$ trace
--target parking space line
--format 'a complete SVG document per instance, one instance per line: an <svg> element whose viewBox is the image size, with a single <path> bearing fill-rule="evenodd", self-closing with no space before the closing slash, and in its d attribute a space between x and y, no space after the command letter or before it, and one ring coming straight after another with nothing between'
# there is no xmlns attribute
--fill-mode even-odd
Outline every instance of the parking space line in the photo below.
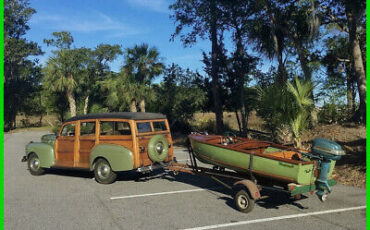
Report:
<svg viewBox="0 0 370 230"><path fill-rule="evenodd" d="M177 162L189 161L188 160L190 159L178 159Z"/></svg>
<svg viewBox="0 0 370 230"><path fill-rule="evenodd" d="M366 209L366 206L356 206L358 207L353 207L347 208L328 210L315 212L307 213L296 214L290 215L280 216L268 218L259 219L244 221L229 223L223 224L219 224L206 226L191 228L183 229L186 230L205 230L218 228L222 228L235 226L242 225L257 223L265 222L288 219L304 217L309 216L325 214L342 212L351 211L355 210Z"/></svg>
<svg viewBox="0 0 370 230"><path fill-rule="evenodd" d="M121 196L111 197L110 200L125 199L136 198L140 197L155 196L171 194L182 193L193 192L197 192L212 189L217 189L215 188L211 188L207 189L197 189L181 190L175 191L163 192L155 193L143 194L135 195Z"/></svg>

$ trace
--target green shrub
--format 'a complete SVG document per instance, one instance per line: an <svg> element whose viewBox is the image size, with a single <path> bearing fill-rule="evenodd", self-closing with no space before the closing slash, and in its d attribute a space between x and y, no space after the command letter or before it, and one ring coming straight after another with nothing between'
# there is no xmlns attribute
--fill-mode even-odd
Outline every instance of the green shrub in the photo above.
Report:
<svg viewBox="0 0 370 230"><path fill-rule="evenodd" d="M319 122L328 124L342 122L346 120L346 106L343 104L336 104L334 100L332 100L328 103L324 103L318 114L319 118Z"/></svg>
<svg viewBox="0 0 370 230"><path fill-rule="evenodd" d="M266 123L267 128L271 131L272 137L275 141L279 140L283 142L287 142L291 133L295 143L295 146L299 148L301 145L301 136L303 131L306 130L310 121L309 116L314 108L314 104L311 98L312 86L311 81L301 82L297 77L293 81L287 83L286 87L278 85L273 85L264 89L260 88L257 88L259 101L257 109L258 115L263 118ZM289 126L290 132L287 129Z"/></svg>

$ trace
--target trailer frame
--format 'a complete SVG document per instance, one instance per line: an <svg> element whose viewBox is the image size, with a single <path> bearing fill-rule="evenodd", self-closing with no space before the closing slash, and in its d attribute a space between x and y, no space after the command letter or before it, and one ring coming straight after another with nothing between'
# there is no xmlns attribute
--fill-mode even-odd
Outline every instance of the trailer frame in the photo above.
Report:
<svg viewBox="0 0 370 230"><path fill-rule="evenodd" d="M236 209L242 212L247 213L253 210L254 205L256 201L268 198L268 196L261 196L260 191L263 189L271 190L285 193L289 196L295 199L300 199L302 194L310 192L312 194L317 190L317 186L314 184L302 185L293 183L285 184L280 184L280 188L275 184L267 184L263 183L263 178L260 178L262 183L258 183L257 178L253 173L252 169L253 161L253 154L250 154L250 163L248 173L242 173L230 171L218 166L211 168L199 167L192 148L189 144L188 150L190 165L177 163L176 159L165 167L176 175L180 172L187 173L194 175L208 176L224 187L233 191L234 202ZM332 178L327 181L330 186L337 184L336 179ZM222 180L223 179L229 180L228 183ZM230 186L230 179L232 182L232 186Z"/></svg>

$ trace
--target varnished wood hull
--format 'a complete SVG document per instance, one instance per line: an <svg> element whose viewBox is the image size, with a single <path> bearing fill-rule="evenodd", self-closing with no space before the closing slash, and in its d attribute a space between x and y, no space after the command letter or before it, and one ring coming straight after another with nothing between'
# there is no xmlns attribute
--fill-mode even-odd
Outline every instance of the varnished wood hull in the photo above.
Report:
<svg viewBox="0 0 370 230"><path fill-rule="evenodd" d="M210 136L192 134L188 136L195 156L201 162L226 168L240 172L248 172L249 170L251 159L251 154L253 158L251 168L253 173L259 176L270 178L284 182L302 184L310 184L314 183L316 179L317 167L314 161L304 160L298 160L292 159L295 154L299 157L303 158L299 153L282 146L271 143L252 140L242 139L237 144L223 145L216 141L222 137L218 136ZM329 174L329 177L333 170L335 162L333 160ZM269 148L275 150L275 152L269 152Z"/></svg>

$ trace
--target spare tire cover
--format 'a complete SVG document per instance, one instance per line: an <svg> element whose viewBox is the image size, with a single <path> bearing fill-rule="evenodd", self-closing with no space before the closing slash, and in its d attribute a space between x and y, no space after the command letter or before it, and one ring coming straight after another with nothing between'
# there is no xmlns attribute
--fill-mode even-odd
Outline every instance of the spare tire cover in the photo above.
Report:
<svg viewBox="0 0 370 230"><path fill-rule="evenodd" d="M160 162L164 161L167 157L168 156L169 146L167 141L163 135L157 134L158 135L154 135L150 140L148 144L148 155L150 159L154 162Z"/></svg>

